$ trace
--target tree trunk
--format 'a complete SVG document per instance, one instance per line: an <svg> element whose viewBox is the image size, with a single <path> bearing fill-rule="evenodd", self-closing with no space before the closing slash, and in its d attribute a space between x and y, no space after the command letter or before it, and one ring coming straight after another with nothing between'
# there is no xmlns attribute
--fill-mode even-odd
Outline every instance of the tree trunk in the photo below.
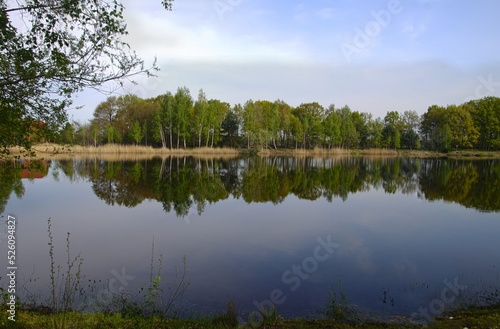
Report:
<svg viewBox="0 0 500 329"><path fill-rule="evenodd" d="M169 130L170 140L170 147L172 150L173 146L173 140L172 131L172 127L171 125Z"/></svg>

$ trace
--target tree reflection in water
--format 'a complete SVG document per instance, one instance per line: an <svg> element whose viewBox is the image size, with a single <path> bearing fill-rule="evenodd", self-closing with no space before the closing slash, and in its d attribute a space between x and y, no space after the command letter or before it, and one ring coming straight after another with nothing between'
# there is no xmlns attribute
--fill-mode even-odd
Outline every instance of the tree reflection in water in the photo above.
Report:
<svg viewBox="0 0 500 329"><path fill-rule="evenodd" d="M231 198L243 198L247 203L264 202L280 203L290 195L309 200L324 198L331 202L335 197L346 201L350 194L382 188L386 193L414 194L427 200L441 200L458 203L466 207L484 211L500 211L500 160L475 160L388 158L320 158L256 157L233 159L210 159L170 157L138 161L115 161L87 160L60 161L57 165L71 180L85 179L91 181L94 193L108 204L134 207L147 199L161 202L166 213L173 211L180 217L186 216L194 205L200 215L208 204ZM1 188L9 195L12 188ZM3 175L7 174L4 167ZM5 200L4 193L1 200Z"/></svg>

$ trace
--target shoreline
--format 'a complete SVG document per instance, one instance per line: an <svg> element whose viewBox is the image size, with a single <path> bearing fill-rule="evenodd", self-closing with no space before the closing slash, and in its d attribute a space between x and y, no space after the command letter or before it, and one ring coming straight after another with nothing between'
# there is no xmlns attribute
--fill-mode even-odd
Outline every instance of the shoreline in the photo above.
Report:
<svg viewBox="0 0 500 329"><path fill-rule="evenodd" d="M471 328L497 328L500 324L500 304L478 307L467 307L455 311L447 312L425 323L411 322L404 317L397 317L389 321L382 321L374 319L359 320L337 319L314 319L298 318L284 319L275 312L268 313L256 321L242 322L235 310L229 309L213 316L190 317L186 319L160 317L162 316L145 316L117 312L113 313L98 312L94 313L82 313L77 311L59 312L53 312L49 309L31 310L21 309L16 312L16 327L23 328L72 328L76 326L82 329L93 328L97 325L101 327L126 329L131 328L215 328L336 328L348 329L361 328L371 329L422 328L422 326L432 329Z"/></svg>
<svg viewBox="0 0 500 329"><path fill-rule="evenodd" d="M285 156L296 157L378 157L433 158L476 159L500 159L500 151L462 150L443 152L424 150L364 149L344 149L340 148L328 149L319 148L311 149L245 149L208 147L181 149L157 148L150 146L108 144L100 146L74 146L44 143L32 146L36 158L85 158L92 157L106 158L118 156L133 159L159 157L182 157L189 156L207 158L231 158L248 155L257 155L263 157ZM32 158L23 148L11 147L9 156L21 156L27 158Z"/></svg>

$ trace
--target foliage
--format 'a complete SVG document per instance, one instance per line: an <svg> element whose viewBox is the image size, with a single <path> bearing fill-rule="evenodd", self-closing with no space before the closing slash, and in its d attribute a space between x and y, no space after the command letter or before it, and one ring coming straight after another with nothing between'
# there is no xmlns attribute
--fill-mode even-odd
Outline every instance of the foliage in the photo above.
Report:
<svg viewBox="0 0 500 329"><path fill-rule="evenodd" d="M150 316L157 316L161 319L168 317L177 315L177 305L185 295L190 284L190 280L186 278L189 271L187 268L186 257L183 257L183 269L179 279L179 269L175 268L175 276L176 282L173 282L173 285L168 285L168 296L164 306L162 303L162 299L164 291L161 285L163 256L160 254L158 261L158 266L157 273L154 275L154 238L153 236L150 267L150 282L148 287L144 296L145 302L144 302L146 314Z"/></svg>
<svg viewBox="0 0 500 329"><path fill-rule="evenodd" d="M488 97L460 105L438 106L432 104L421 117L414 111L388 111L384 118L374 118L370 113L353 111L347 106L337 108L332 104L326 109L316 102L304 103L294 108L283 101L249 100L243 105L237 104L232 107L227 103L216 99L209 99L201 89L195 102L187 87L182 87L174 94L168 92L155 98L142 99L135 95L113 96L98 105L95 110L93 119L87 124L71 123L60 130L57 139L71 144L100 145L107 143L138 144L167 148L208 147L239 147L245 145L250 149L304 148L311 149L316 147L361 149L378 148L415 150L422 149L447 152L456 149L466 149L495 150L500 149L500 98Z"/></svg>
<svg viewBox="0 0 500 329"><path fill-rule="evenodd" d="M85 314L73 312L66 315L72 328L88 329L105 328L135 329L140 328L205 328L209 329L238 327L215 321L209 317L190 319L169 319L147 318L139 316L132 317L124 317L117 313L108 314L100 313ZM446 329L463 328L466 322L468 328L496 328L500 326L499 305L491 307L481 308L472 308L454 312L446 317L438 319L427 325L428 329ZM329 328L350 329L357 328L374 329L421 328L421 326L408 323L388 323L367 321L363 323L339 323L333 320L290 319L282 321L277 327L282 328ZM12 328L33 328L38 329L59 328L51 324L55 322L53 318L59 318L61 314L52 314L48 315L39 313L21 310L16 324L11 325ZM269 328L270 326L256 324L255 328ZM253 328L248 323L244 328ZM224 313L217 318L225 317Z"/></svg>
<svg viewBox="0 0 500 329"><path fill-rule="evenodd" d="M76 257L72 258L70 254L70 234L68 231L66 238L66 253L67 257L66 264L66 270L62 274L63 266L55 264L54 247L54 241L51 228L51 220L49 217L48 222L49 251L50 263L50 298L48 304L51 311L56 313L60 313L62 316L52 318L52 325L57 328L63 328L67 326L68 322L68 312L73 311L77 295L81 293L81 287L80 282L82 278L81 269L83 261L79 253Z"/></svg>
<svg viewBox="0 0 500 329"><path fill-rule="evenodd" d="M225 313L215 317L212 321L212 324L217 327L224 328L234 328L238 327L239 322L238 320L239 316L238 314L238 310L233 301L228 301L226 305L226 309Z"/></svg>
<svg viewBox="0 0 500 329"><path fill-rule="evenodd" d="M25 191L24 186L21 180L20 171L20 165L15 162L0 162L0 215L5 211L5 208L10 197L13 193L19 198L23 196Z"/></svg>
<svg viewBox="0 0 500 329"><path fill-rule="evenodd" d="M158 271L155 277L153 273L154 269L154 238L153 236L151 257L150 272L150 284L144 297L146 309L148 310L148 314L153 315L159 315L159 307L158 302L163 291L160 285L161 281L162 261L163 257L161 254L158 259Z"/></svg>
<svg viewBox="0 0 500 329"><path fill-rule="evenodd" d="M20 145L29 148L33 142L44 140L54 140L54 135L67 123L67 114L65 110L71 105L73 94L87 88L102 90L107 83L111 91L126 80L138 74L152 75L157 68L155 64L147 69L144 63L123 39L127 32L123 16L124 6L117 0L102 1L98 0L77 1L73 0L58 1L38 0L12 1L0 0L0 7L0 107L0 146L5 153L10 145ZM166 9L171 9L171 0L162 3ZM109 85L115 81L116 85Z"/></svg>
<svg viewBox="0 0 500 329"><path fill-rule="evenodd" d="M328 319L345 322L357 322L358 319L355 310L350 306L346 296L341 287L342 283L339 279L337 283L337 288L329 291L329 299L326 308L325 313Z"/></svg>
<svg viewBox="0 0 500 329"><path fill-rule="evenodd" d="M241 120L238 114L241 110L241 106L237 105L227 112L223 121L222 122L220 127L221 143L230 147L237 147L240 145L239 130L241 124Z"/></svg>

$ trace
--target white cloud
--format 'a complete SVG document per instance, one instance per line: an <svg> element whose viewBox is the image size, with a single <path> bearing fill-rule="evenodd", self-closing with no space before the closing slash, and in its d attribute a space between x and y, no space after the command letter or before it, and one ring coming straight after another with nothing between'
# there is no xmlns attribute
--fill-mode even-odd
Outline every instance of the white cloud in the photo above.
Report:
<svg viewBox="0 0 500 329"><path fill-rule="evenodd" d="M149 64L156 55L161 70L157 79L137 78L139 85L129 87L122 92L133 92L142 97L152 97L168 91L174 91L180 86L187 86L194 96L199 88L203 88L209 97L234 103L243 103L250 98L273 100L280 98L295 107L303 102L317 101L326 106L332 103L338 106L348 105L354 110L373 113L375 117L385 115L388 110L415 110L421 114L432 104L443 105L462 102L467 96L474 96L480 76L487 77L492 73L495 81L500 81L499 60L493 59L491 63L485 63L473 56L467 56L474 65L459 67L454 60L461 52L450 53L435 47L445 36L436 32L435 22L447 23L439 18L430 3L424 12L407 5L395 24L387 27L364 48L362 53L354 55L351 63L347 62L339 47L342 42L353 42L357 27L364 28L368 16L362 22L332 18L355 7L314 8L308 3L291 2L288 14L279 12L280 6L274 4L245 1L240 2L220 20L212 1L198 0L176 4L176 11L169 13L160 8L159 0L138 1L126 0L129 4L125 12L129 33L127 41ZM477 45L496 45L497 36L486 30L485 42L472 32L473 39L461 34L461 42L475 41ZM106 99L105 95L85 94L77 105L88 104L93 109L97 103ZM298 30L297 19L305 20ZM82 102L88 96L98 100ZM492 95L500 95L500 87ZM447 36L455 31L445 31ZM491 54L497 53L492 47ZM369 7L365 14L371 13Z"/></svg>
<svg viewBox="0 0 500 329"><path fill-rule="evenodd" d="M199 25L181 24L175 20L170 20L143 12L135 12L128 15L128 25L130 33L127 39L133 49L137 49L138 53L147 57L157 56L161 60L175 60L204 62L229 62L296 61L301 60L300 39L281 40L277 41L269 35L263 35L259 33L238 35L233 31L210 24Z"/></svg>

